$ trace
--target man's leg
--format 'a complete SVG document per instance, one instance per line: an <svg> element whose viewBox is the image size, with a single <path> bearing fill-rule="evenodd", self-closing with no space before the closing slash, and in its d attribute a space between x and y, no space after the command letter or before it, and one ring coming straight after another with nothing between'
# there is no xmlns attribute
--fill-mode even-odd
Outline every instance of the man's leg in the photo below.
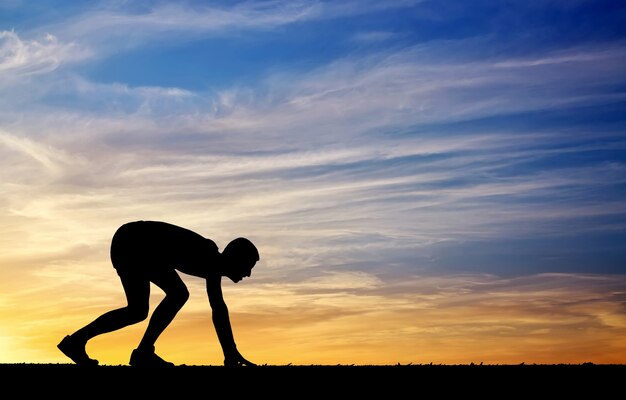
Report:
<svg viewBox="0 0 626 400"><path fill-rule="evenodd" d="M107 312L74 333L65 337L58 346L60 350L76 363L80 365L97 365L99 361L89 358L85 350L86 344L90 339L101 334L111 332L142 321L147 317L149 309L150 283L146 278L124 273L120 273L121 280L127 299L127 306Z"/></svg>
<svg viewBox="0 0 626 400"><path fill-rule="evenodd" d="M189 298L189 293L186 286L176 271L173 269L161 271L151 277L152 282L164 291L165 297L154 311L150 319L148 326L138 347L131 356L131 365L170 366L174 365L163 360L155 354L154 344L158 338L173 319Z"/></svg>

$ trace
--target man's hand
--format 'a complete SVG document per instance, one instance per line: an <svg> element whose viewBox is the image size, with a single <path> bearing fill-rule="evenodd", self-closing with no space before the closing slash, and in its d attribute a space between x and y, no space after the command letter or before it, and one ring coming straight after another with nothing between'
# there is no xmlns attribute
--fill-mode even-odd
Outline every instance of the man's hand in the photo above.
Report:
<svg viewBox="0 0 626 400"><path fill-rule="evenodd" d="M257 366L257 365L251 362L246 359L238 352L236 352L236 353L224 359L224 366L229 367L253 366Z"/></svg>

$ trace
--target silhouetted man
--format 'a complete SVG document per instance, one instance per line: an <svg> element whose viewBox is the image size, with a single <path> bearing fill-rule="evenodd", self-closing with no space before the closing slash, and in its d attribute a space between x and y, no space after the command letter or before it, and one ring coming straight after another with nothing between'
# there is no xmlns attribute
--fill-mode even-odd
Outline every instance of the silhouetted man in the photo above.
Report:
<svg viewBox="0 0 626 400"><path fill-rule="evenodd" d="M259 259L258 249L247 238L237 238L230 242L221 253L213 241L185 228L159 221L137 221L123 224L113 236L110 252L112 262L121 280L127 299L127 306L107 312L74 333L65 337L58 345L59 349L77 364L88 366L98 365L98 361L89 357L86 352L86 345L89 340L98 335L116 330L145 320L149 312L150 282L164 290L165 296L154 311L141 341L130 357L130 366L173 366L173 363L165 361L155 353L154 343L189 298L189 292L177 271L206 279L206 288L212 312L212 320L223 351L225 366L256 365L245 359L239 352L234 340L227 307L222 294L221 277L228 277L235 283L251 275L251 270Z"/></svg>

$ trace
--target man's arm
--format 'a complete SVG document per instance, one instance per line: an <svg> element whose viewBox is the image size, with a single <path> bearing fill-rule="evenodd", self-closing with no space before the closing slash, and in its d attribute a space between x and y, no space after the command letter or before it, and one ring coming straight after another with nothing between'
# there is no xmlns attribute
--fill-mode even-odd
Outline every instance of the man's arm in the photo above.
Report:
<svg viewBox="0 0 626 400"><path fill-rule="evenodd" d="M225 357L233 354L237 351L231 326L229 316L228 309L223 297L221 286L221 277L217 276L210 276L206 278L207 293L212 311L212 318L215 329Z"/></svg>
<svg viewBox="0 0 626 400"><path fill-rule="evenodd" d="M225 357L224 362L225 366L251 365L255 365L242 357L237 348L235 342L229 317L228 309L223 297L221 286L221 277L209 275L206 280L207 293L212 311L212 320Z"/></svg>

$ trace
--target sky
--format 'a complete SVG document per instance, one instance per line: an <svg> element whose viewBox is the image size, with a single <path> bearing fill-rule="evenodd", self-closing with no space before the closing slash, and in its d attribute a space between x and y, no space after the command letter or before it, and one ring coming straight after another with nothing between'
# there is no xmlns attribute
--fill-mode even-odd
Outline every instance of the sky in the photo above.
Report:
<svg viewBox="0 0 626 400"><path fill-rule="evenodd" d="M132 220L160 220L187 227L223 246L240 235L256 243L262 257L250 277L236 284L224 278L223 288L237 345L243 356L259 365L411 364L626 363L626 7L622 1L593 0L479 1L448 0L240 1L113 1L1 0L0 15L0 363L70 363L56 347L60 340L105 312L126 305L122 286L109 258L110 241L117 227ZM181 274L192 297L156 343L157 354L178 365L222 365L223 357L212 323L203 280ZM148 323L144 322L94 338L87 346L88 355L106 365L126 364ZM151 311L164 295L153 285Z"/></svg>

